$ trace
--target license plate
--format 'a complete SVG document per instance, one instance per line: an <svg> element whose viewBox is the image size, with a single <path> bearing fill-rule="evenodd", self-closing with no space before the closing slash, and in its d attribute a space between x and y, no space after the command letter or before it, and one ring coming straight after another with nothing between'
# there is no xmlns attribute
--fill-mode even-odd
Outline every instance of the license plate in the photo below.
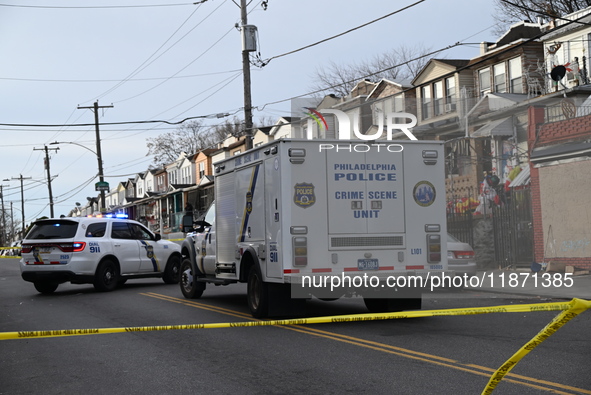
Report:
<svg viewBox="0 0 591 395"><path fill-rule="evenodd" d="M358 269L361 270L378 270L379 268L379 264L378 259L358 259Z"/></svg>
<svg viewBox="0 0 591 395"><path fill-rule="evenodd" d="M42 247L38 249L41 254L46 254L51 252L52 250L52 248L50 247Z"/></svg>

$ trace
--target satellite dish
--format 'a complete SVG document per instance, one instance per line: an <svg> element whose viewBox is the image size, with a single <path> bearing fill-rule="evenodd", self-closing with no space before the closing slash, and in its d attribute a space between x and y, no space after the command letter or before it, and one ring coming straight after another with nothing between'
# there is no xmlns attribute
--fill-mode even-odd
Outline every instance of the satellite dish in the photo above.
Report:
<svg viewBox="0 0 591 395"><path fill-rule="evenodd" d="M551 71L550 75L552 80L554 81L558 81L563 78L566 74L566 67L562 65L558 65L560 66L555 66Z"/></svg>

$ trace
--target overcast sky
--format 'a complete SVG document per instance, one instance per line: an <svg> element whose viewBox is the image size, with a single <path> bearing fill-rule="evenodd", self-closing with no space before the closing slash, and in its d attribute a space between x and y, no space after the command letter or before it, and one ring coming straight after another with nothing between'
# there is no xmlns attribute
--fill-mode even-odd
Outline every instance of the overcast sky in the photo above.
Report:
<svg viewBox="0 0 591 395"><path fill-rule="evenodd" d="M94 112L77 106L92 106L97 99L100 106L114 106L98 112L102 123L162 120L177 122L186 118L228 113L242 117L243 95L240 33L234 27L240 20L239 0L209 0L197 5L181 0L89 0L82 2L62 0L7 0L0 2L0 176L4 190L5 205L8 210L12 200L15 218L21 219L20 181L12 178L32 177L24 181L26 223L49 213L43 147L54 141L78 143L88 149L72 144L60 144L58 153L51 151L51 174L56 216L68 213L78 201L85 206L88 196L97 196L94 186L98 169L94 126L67 126L75 124L94 124ZM426 0L408 9L348 34L294 54L275 59L263 68L252 67L252 100L255 120L290 115L289 98L311 92L314 71L331 61L347 64L370 58L395 48L420 46L436 50L461 42L467 44L439 53L436 58L469 59L479 55L478 42L495 41L492 0ZM333 36L413 4L417 0L268 0L264 11L260 0L254 0L248 6L250 24L257 25L261 58L268 59ZM112 186L148 168L152 158L147 157L146 139L176 128L164 123L101 126L102 153L106 180ZM212 117L206 123L214 124L221 121ZM11 128L5 124L23 125Z"/></svg>

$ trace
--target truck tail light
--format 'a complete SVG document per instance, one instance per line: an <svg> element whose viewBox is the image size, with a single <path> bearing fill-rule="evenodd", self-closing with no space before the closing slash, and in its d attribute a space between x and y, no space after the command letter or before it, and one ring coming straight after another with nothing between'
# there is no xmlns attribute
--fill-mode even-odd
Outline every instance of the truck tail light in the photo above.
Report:
<svg viewBox="0 0 591 395"><path fill-rule="evenodd" d="M436 263L441 262L441 236L438 234L428 234L427 239L428 263Z"/></svg>
<svg viewBox="0 0 591 395"><path fill-rule="evenodd" d="M293 257L293 266L307 266L307 237L292 237Z"/></svg>

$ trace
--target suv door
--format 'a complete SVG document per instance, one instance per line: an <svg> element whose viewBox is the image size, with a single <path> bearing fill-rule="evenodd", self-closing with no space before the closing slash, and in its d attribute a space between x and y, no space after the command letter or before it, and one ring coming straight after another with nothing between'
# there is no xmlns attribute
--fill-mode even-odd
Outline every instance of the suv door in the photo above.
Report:
<svg viewBox="0 0 591 395"><path fill-rule="evenodd" d="M127 222L112 222L111 233L111 237L113 245L113 250L119 261L121 269L121 274L138 272L140 268L140 243L133 235L132 230Z"/></svg>
<svg viewBox="0 0 591 395"><path fill-rule="evenodd" d="M163 272L166 262L161 262L167 255L163 248L168 248L168 244L164 246L156 241L154 235L144 227L138 224L130 223L130 228L131 226L133 236L137 239L140 244L140 271L145 272Z"/></svg>

